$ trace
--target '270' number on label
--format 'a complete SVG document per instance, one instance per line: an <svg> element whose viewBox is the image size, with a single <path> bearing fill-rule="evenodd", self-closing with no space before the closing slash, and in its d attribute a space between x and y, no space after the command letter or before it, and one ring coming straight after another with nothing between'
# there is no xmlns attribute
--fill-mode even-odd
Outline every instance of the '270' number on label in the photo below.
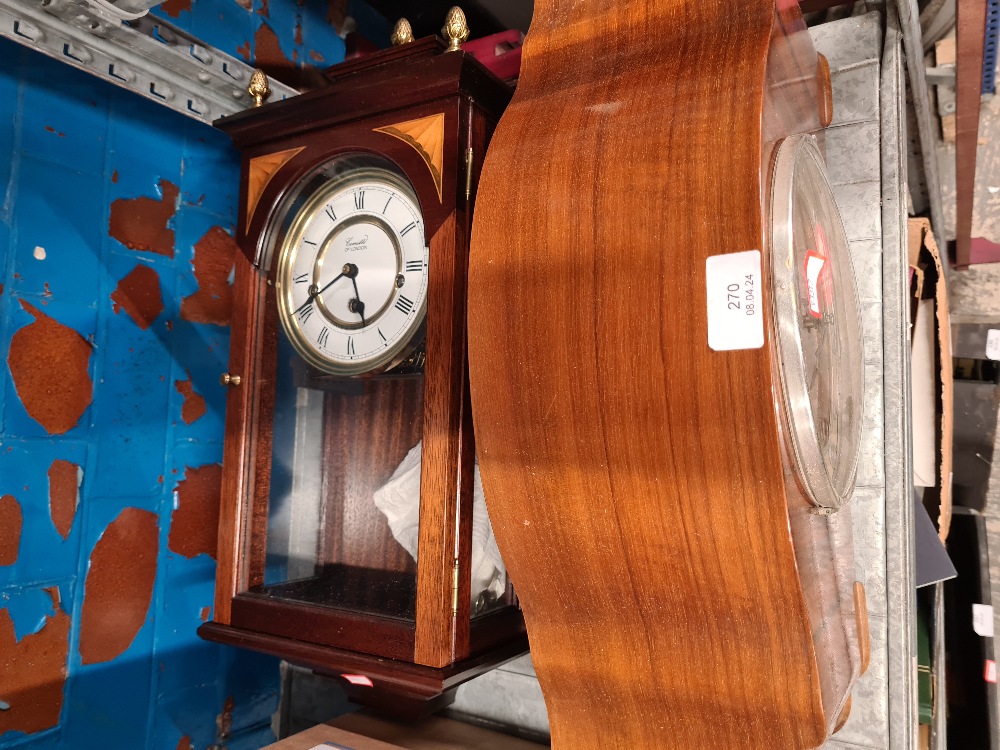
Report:
<svg viewBox="0 0 1000 750"><path fill-rule="evenodd" d="M727 286L727 309L732 310L743 310L746 315L753 315L755 311L755 296L754 277L751 273L745 276L744 283L745 288L741 290L740 283L732 283Z"/></svg>

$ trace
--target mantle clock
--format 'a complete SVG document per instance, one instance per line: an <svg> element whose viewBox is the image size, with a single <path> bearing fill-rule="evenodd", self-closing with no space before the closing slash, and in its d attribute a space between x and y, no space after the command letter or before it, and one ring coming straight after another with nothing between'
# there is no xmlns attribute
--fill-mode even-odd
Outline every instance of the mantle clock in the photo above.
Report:
<svg viewBox="0 0 1000 750"><path fill-rule="evenodd" d="M499 124L485 161L473 234L469 279L470 376L479 458L497 538L524 609L534 665L546 701L554 750L769 748L795 750L819 747L848 720L853 687L869 661L867 611L853 556L851 508L862 423L863 381L861 334L850 252L825 171L821 133L832 117L828 67L813 45L795 0L724 2L619 0L536 0L516 93Z"/></svg>

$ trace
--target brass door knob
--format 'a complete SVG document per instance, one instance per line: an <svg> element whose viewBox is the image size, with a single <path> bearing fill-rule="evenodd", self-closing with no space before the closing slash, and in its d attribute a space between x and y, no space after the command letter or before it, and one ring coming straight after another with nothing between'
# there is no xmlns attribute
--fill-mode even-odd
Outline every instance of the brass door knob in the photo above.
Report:
<svg viewBox="0 0 1000 750"><path fill-rule="evenodd" d="M241 377L238 375L232 375L229 373L223 373L220 377L220 384L224 386L230 386L232 387L239 386L241 382Z"/></svg>

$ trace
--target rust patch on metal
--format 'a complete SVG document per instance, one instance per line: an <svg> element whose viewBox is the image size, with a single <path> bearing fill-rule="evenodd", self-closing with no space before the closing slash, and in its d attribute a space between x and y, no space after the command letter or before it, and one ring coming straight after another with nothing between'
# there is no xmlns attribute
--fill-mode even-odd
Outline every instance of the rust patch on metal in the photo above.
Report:
<svg viewBox="0 0 1000 750"><path fill-rule="evenodd" d="M25 300L20 300L22 308L35 317L35 321L17 331L12 338L7 360L18 396L29 415L51 434L63 434L75 426L92 400L92 383L88 371L92 348L90 343L75 331L41 312Z"/></svg>
<svg viewBox="0 0 1000 750"><path fill-rule="evenodd" d="M235 701L231 695L225 699L222 712L217 717L217 739L222 743L231 736L232 726L232 716L235 706Z"/></svg>
<svg viewBox="0 0 1000 750"><path fill-rule="evenodd" d="M314 50L310 50L309 53L310 58L315 62L320 63L325 62L325 59L322 54Z"/></svg>
<svg viewBox="0 0 1000 750"><path fill-rule="evenodd" d="M261 6L256 13L266 18L270 18L269 11L269 0L261 0Z"/></svg>
<svg viewBox="0 0 1000 750"><path fill-rule="evenodd" d="M191 0L164 0L160 6L165 13L169 16L175 18L179 17L180 13L182 12L191 10Z"/></svg>
<svg viewBox="0 0 1000 750"><path fill-rule="evenodd" d="M344 25L349 13L349 0L328 0L328 9L326 19L329 24L334 28L339 36L343 31Z"/></svg>
<svg viewBox="0 0 1000 750"><path fill-rule="evenodd" d="M113 171L111 178L112 183L117 183L119 180L119 174L117 169Z"/></svg>
<svg viewBox="0 0 1000 750"><path fill-rule="evenodd" d="M250 41L248 40L242 44L236 46L236 52L248 63L250 62L251 52L251 48Z"/></svg>
<svg viewBox="0 0 1000 750"><path fill-rule="evenodd" d="M190 737L186 735L180 738L177 745L176 750L193 750Z"/></svg>
<svg viewBox="0 0 1000 750"><path fill-rule="evenodd" d="M193 322L228 325L230 321L232 304L232 289L229 280L238 248L235 240L218 225L210 228L195 245L193 261L194 275L199 287L197 292L183 299L180 314L183 319Z"/></svg>
<svg viewBox="0 0 1000 750"><path fill-rule="evenodd" d="M18 501L11 495L0 496L0 566L14 565L18 557L23 521L22 509Z"/></svg>
<svg viewBox="0 0 1000 750"><path fill-rule="evenodd" d="M80 467L72 462L60 459L55 459L48 469L50 513L54 526L64 540L68 538L78 506Z"/></svg>
<svg viewBox="0 0 1000 750"><path fill-rule="evenodd" d="M28 635L17 641L11 616L7 608L0 611L0 697L10 708L0 712L0 736L9 731L19 731L29 735L57 726L63 703L71 617L59 608L58 588L45 589L52 597L56 613L45 616L45 623L37 633Z"/></svg>
<svg viewBox="0 0 1000 750"><path fill-rule="evenodd" d="M239 6L246 10L252 10L252 0L234 0Z"/></svg>
<svg viewBox="0 0 1000 750"><path fill-rule="evenodd" d="M125 508L105 530L93 549L85 584L84 599L80 622L80 653L83 665L110 661L123 653L132 642L144 623L151 599L156 575L159 533L156 514L136 508Z"/></svg>
<svg viewBox="0 0 1000 750"><path fill-rule="evenodd" d="M262 23L256 32L254 38L254 46L255 66L263 70L269 76L286 82L296 80L298 73L294 62L288 59L281 49L277 34L270 27L267 23Z"/></svg>
<svg viewBox="0 0 1000 750"><path fill-rule="evenodd" d="M200 612L200 618L202 622L207 622L210 616L211 608L209 607L203 607Z"/></svg>
<svg viewBox="0 0 1000 750"><path fill-rule="evenodd" d="M159 183L163 198L158 199L147 197L117 199L112 203L109 224L109 234L127 247L133 250L151 252L170 257L174 257L174 231L166 226L175 213L180 188L166 180L161 179Z"/></svg>
<svg viewBox="0 0 1000 750"><path fill-rule="evenodd" d="M191 424L195 421L203 416L208 411L204 397L195 392L192 379L188 371L186 380L175 380L175 389L184 396L184 400L181 411L181 417L185 424Z"/></svg>
<svg viewBox="0 0 1000 750"><path fill-rule="evenodd" d="M221 490L222 470L220 464L210 464L195 468L185 467L184 479L176 484L176 508L172 513L168 544L169 550L188 558L204 553L216 559L217 551L218 523Z"/></svg>
<svg viewBox="0 0 1000 750"><path fill-rule="evenodd" d="M139 264L128 274L120 280L115 291L110 295L114 303L114 310L117 315L123 308L141 330L148 329L164 308L161 292L158 273L151 267Z"/></svg>

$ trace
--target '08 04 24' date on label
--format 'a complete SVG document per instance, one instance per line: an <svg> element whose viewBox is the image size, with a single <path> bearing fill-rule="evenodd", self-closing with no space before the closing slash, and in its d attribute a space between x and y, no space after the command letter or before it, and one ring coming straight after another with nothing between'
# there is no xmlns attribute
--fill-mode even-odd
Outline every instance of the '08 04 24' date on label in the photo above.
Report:
<svg viewBox="0 0 1000 750"><path fill-rule="evenodd" d="M708 341L710 348L716 351L725 351L761 348L764 342L764 335L761 299L761 257L759 249L712 256L706 259L707 308L708 324Z"/></svg>

